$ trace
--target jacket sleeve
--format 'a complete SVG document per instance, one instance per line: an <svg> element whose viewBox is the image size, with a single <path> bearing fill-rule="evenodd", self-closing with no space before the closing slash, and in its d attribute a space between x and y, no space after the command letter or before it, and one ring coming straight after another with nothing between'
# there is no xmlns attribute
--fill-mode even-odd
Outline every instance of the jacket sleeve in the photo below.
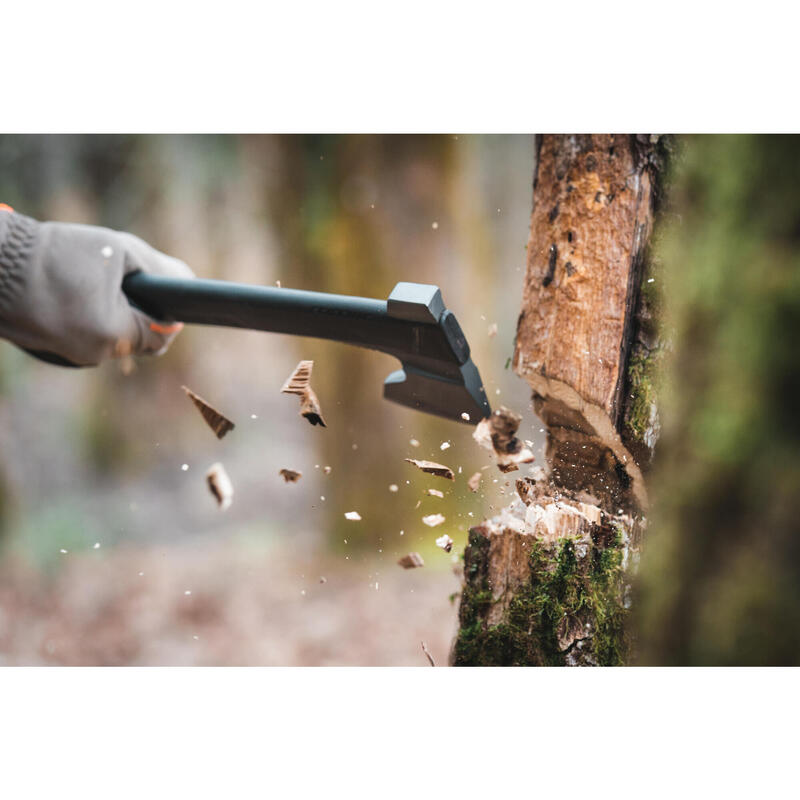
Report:
<svg viewBox="0 0 800 800"><path fill-rule="evenodd" d="M0 318L13 300L14 290L20 283L25 263L29 256L34 243L35 231L38 222L24 215L0 209Z"/></svg>

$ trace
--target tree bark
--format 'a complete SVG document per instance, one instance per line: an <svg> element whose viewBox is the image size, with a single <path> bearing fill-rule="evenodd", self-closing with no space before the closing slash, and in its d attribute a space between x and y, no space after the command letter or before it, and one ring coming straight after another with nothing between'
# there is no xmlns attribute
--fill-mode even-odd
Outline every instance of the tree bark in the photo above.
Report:
<svg viewBox="0 0 800 800"><path fill-rule="evenodd" d="M652 292L645 292L653 266L647 254L660 196L666 143L661 137L600 135L584 136L556 135L538 138L527 268L514 355L514 370L531 385L533 406L547 428L547 472L517 480L518 498L498 516L472 529L465 555L465 583L460 606L460 627L450 660L456 664L623 664L631 648L625 624L629 604L628 567L636 560L648 502L645 478L659 429L652 382L660 351Z"/></svg>

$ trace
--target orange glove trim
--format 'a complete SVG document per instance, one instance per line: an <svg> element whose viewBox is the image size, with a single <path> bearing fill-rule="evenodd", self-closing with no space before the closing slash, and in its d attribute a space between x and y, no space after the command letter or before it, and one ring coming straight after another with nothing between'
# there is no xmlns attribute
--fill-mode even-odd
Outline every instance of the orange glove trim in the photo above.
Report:
<svg viewBox="0 0 800 800"><path fill-rule="evenodd" d="M150 329L154 332L164 335L168 335L179 332L185 326L181 322L163 325L154 322L150 324Z"/></svg>
<svg viewBox="0 0 800 800"><path fill-rule="evenodd" d="M14 210L12 207L4 203L0 203L0 211L13 212Z"/></svg>

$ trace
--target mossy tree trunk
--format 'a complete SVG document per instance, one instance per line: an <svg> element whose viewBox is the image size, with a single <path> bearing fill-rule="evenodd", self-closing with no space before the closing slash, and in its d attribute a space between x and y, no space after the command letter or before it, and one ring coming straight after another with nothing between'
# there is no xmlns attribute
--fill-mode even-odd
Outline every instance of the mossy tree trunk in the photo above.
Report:
<svg viewBox="0 0 800 800"><path fill-rule="evenodd" d="M526 278L517 333L514 370L531 385L533 406L547 428L547 472L517 480L519 498L498 516L472 529L465 555L465 583L460 605L459 630L450 660L456 665L502 665L621 664L628 660L630 648L625 625L629 603L628 566L636 559L648 501L645 481L659 427L650 375L659 350L651 293L640 290L652 278L648 249L658 204L666 144L660 136L555 136L538 137Z"/></svg>
<svg viewBox="0 0 800 800"><path fill-rule="evenodd" d="M702 136L688 140L670 196L680 214L664 237L663 258L669 267L665 298L672 350L664 382L664 433L653 478L654 500L651 528L641 562L641 592L634 595L640 658L644 663L666 665L800 665L800 413L800 138L795 136Z"/></svg>

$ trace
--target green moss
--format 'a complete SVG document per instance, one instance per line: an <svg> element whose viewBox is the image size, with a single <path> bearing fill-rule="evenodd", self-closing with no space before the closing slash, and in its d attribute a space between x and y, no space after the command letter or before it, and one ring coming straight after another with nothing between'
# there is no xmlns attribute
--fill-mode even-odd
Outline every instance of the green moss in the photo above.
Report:
<svg viewBox="0 0 800 800"><path fill-rule="evenodd" d="M559 628L568 622L573 626L590 627L592 658L583 661L603 665L623 664L627 653L625 613L622 602L622 553L620 536L607 548L593 546L589 555L579 559L572 540L562 539L554 547L536 541L529 556L530 580L512 599L500 624L488 625L484 622L493 597L486 574L489 539L473 528L465 555L466 581L460 611L460 628L455 647L455 665L559 666L565 664L569 648L563 652L559 646Z"/></svg>
<svg viewBox="0 0 800 800"><path fill-rule="evenodd" d="M648 353L644 348L637 348L630 358L628 368L628 400L626 408L625 422L629 435L637 442L645 443L652 427L651 410L658 396L657 385L661 362L661 353L660 348Z"/></svg>

